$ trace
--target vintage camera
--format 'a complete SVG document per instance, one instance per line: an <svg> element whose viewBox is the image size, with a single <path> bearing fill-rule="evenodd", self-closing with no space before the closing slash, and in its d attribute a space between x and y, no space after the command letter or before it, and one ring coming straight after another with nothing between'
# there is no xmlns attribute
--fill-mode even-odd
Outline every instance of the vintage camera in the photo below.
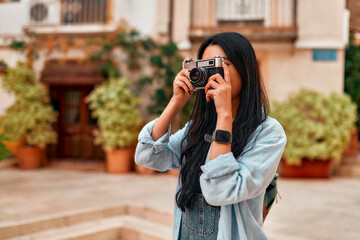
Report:
<svg viewBox="0 0 360 240"><path fill-rule="evenodd" d="M200 60L186 60L185 65L184 63L184 68L190 71L190 81L195 89L195 91L200 89L204 89L204 88L208 81L209 77L218 73L224 78L224 71L222 65L222 61L225 59L222 57L217 57L219 56L210 59Z"/></svg>

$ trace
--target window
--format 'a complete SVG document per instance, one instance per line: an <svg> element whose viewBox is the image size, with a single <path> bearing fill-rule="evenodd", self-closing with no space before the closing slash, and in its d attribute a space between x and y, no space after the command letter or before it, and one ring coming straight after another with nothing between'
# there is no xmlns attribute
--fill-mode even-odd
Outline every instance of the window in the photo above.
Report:
<svg viewBox="0 0 360 240"><path fill-rule="evenodd" d="M218 0L216 8L217 12L217 18L218 24L223 25L235 25L239 24L244 25L264 25L264 22L267 16L268 8L266 0L260 0L256 1L250 0L221 0L223 1Z"/></svg>
<svg viewBox="0 0 360 240"><path fill-rule="evenodd" d="M314 49L312 50L313 54L313 60L316 61L336 61L337 59L337 50L335 49Z"/></svg>

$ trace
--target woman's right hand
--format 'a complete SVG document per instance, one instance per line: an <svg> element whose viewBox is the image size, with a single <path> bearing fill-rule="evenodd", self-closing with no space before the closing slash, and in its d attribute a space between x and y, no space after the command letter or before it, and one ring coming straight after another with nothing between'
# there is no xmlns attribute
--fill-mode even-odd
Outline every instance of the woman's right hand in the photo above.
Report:
<svg viewBox="0 0 360 240"><path fill-rule="evenodd" d="M190 59L192 58L185 58L182 64L183 68L176 76L173 83L173 100L182 107L183 107L193 94L194 92L194 88L191 83L189 79L189 72L186 68L185 70L184 67L185 61Z"/></svg>
<svg viewBox="0 0 360 240"><path fill-rule="evenodd" d="M178 112L184 107L186 103L194 93L194 88L191 83L189 79L189 70L184 69L184 65L186 60L191 58L187 58L182 62L183 69L177 74L174 80L173 85L173 96L167 106L162 113L156 122L153 128L151 135L152 139L156 141L162 136L166 133L170 124L173 120Z"/></svg>

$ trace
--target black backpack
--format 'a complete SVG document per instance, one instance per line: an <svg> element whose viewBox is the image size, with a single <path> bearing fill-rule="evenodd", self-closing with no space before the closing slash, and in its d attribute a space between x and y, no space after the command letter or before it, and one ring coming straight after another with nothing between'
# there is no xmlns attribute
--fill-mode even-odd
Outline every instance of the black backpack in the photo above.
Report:
<svg viewBox="0 0 360 240"><path fill-rule="evenodd" d="M266 189L263 206L263 221L264 221L269 211L275 200L276 199L277 201L277 193L278 195L277 186L277 181L279 174L276 173L276 174L273 179L269 185ZM280 199L281 197L279 193Z"/></svg>

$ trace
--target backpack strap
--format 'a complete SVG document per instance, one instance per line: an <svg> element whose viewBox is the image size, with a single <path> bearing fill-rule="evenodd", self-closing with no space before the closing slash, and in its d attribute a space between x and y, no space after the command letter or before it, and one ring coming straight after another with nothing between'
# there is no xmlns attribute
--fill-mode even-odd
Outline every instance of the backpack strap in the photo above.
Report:
<svg viewBox="0 0 360 240"><path fill-rule="evenodd" d="M281 198L280 194L278 192L277 187L277 180L279 175L280 174L276 173L273 179L267 188L265 193L263 207L263 221L264 221L272 206L276 198L276 203L277 201L277 195L279 194L280 198Z"/></svg>

